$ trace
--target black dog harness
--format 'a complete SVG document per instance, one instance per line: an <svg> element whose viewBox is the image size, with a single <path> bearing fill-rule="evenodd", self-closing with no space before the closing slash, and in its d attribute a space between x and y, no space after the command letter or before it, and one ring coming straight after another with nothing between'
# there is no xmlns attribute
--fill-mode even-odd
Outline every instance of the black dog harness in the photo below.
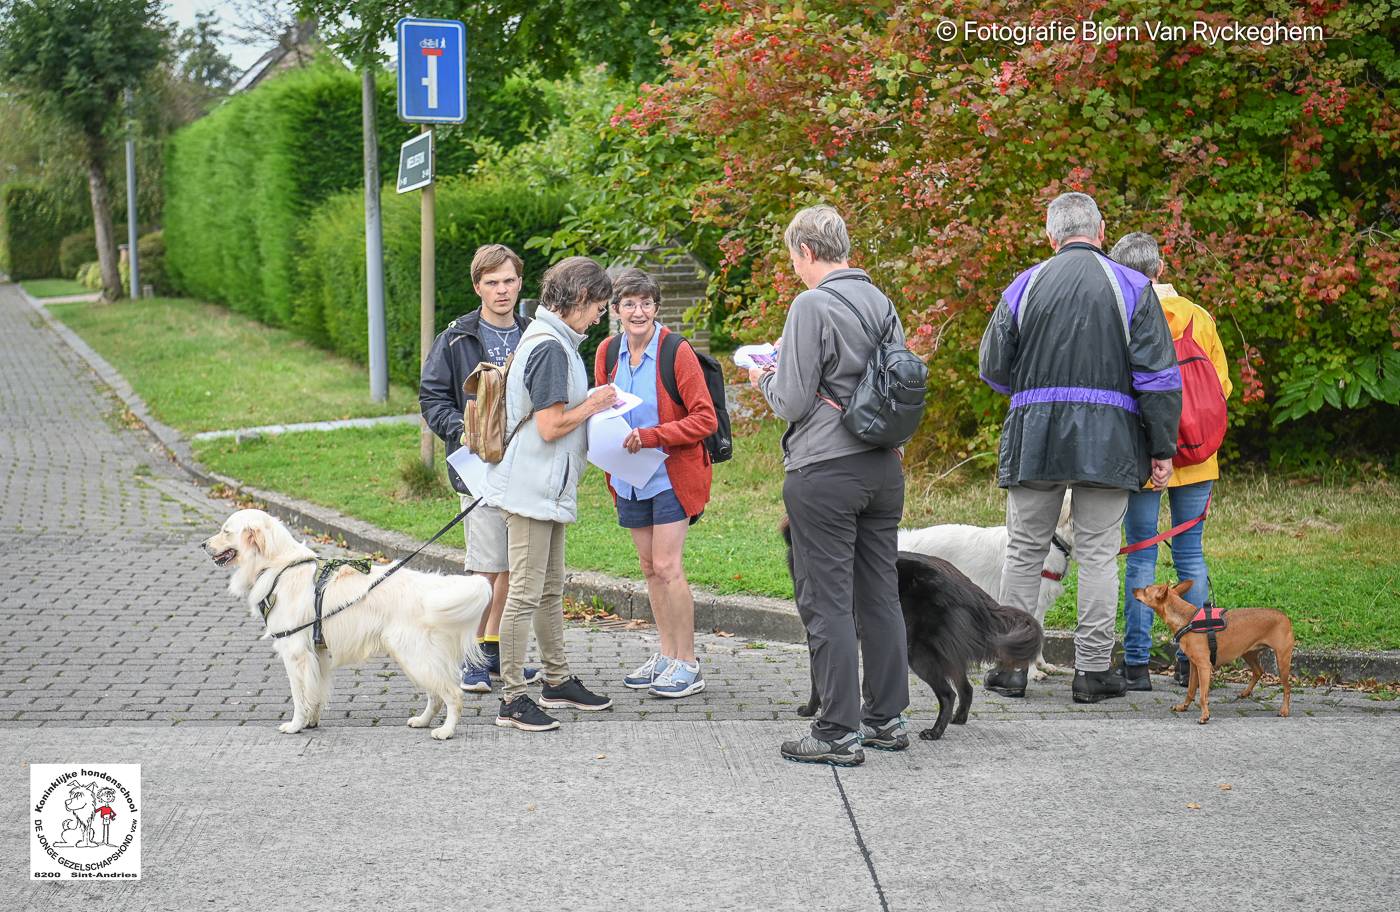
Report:
<svg viewBox="0 0 1400 912"><path fill-rule="evenodd" d="M1190 622L1175 633L1174 639L1179 646L1182 637L1190 633L1205 633L1209 646L1209 655L1212 668L1217 665L1217 645L1216 632L1227 628L1226 611L1213 605L1207 605L1199 609Z"/></svg>

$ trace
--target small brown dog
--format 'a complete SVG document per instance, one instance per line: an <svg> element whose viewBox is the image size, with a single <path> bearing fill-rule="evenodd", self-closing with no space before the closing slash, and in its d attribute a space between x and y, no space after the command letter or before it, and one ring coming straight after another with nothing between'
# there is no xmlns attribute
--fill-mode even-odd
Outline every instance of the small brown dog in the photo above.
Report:
<svg viewBox="0 0 1400 912"><path fill-rule="evenodd" d="M1226 628L1214 632L1217 643L1216 665L1224 665L1242 656L1252 672L1252 678L1238 699L1248 698L1264 673L1260 661L1262 647L1267 646L1274 651L1283 688L1282 704L1279 715L1286 718L1290 712L1290 668L1294 637L1290 620L1281 612L1273 609L1230 609ZM1172 708L1174 712L1184 712L1189 708L1199 688L1201 709L1200 723L1204 724L1211 718L1208 703L1213 668L1207 634L1203 632L1187 632L1179 637L1179 646L1191 662L1190 677L1185 700ZM1191 588L1193 580L1184 580L1174 587L1155 585L1134 590L1134 596L1153 610L1174 633L1188 627L1199 609L1181 597Z"/></svg>

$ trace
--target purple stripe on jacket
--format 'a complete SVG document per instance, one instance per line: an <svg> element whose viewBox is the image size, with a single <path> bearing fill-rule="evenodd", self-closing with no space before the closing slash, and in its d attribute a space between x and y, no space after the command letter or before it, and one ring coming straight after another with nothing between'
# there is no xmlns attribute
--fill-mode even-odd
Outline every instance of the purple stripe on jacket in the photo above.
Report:
<svg viewBox="0 0 1400 912"><path fill-rule="evenodd" d="M995 391L1003 395L1011 395L1011 389L990 379L984 374L980 374L980 379Z"/></svg>
<svg viewBox="0 0 1400 912"><path fill-rule="evenodd" d="M1156 372L1132 372L1134 390L1141 392L1162 392L1182 389L1182 383L1178 366L1174 364L1167 368Z"/></svg>
<svg viewBox="0 0 1400 912"><path fill-rule="evenodd" d="M1016 277L1003 293L1002 297L1008 306L1014 321L1018 318L1019 309L1023 301L1027 285L1039 265L1027 269Z"/></svg>
<svg viewBox="0 0 1400 912"><path fill-rule="evenodd" d="M1136 306L1143 291L1152 282L1147 276L1105 257L1123 293L1128 326L1131 328Z"/></svg>
<svg viewBox="0 0 1400 912"><path fill-rule="evenodd" d="M1135 399L1131 395L1114 390L1080 387L1042 387L1015 393L1011 399L1010 408L1014 409L1038 403L1069 402L1114 406L1134 414L1138 414L1138 407Z"/></svg>

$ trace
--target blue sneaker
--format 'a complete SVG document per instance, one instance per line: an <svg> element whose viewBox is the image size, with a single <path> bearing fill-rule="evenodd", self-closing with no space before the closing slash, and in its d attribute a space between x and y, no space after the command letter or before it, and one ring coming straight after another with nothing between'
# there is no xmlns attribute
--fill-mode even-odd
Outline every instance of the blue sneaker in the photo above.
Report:
<svg viewBox="0 0 1400 912"><path fill-rule="evenodd" d="M462 691L474 693L490 693L492 689L489 672L484 667L476 667L466 663L462 669L460 685Z"/></svg>
<svg viewBox="0 0 1400 912"><path fill-rule="evenodd" d="M675 659L668 665L663 673L657 677L647 692L655 696L671 698L679 698L689 696L704 690L705 682L700 672L698 663L688 663Z"/></svg>
<svg viewBox="0 0 1400 912"><path fill-rule="evenodd" d="M644 663L625 677L623 683L627 688L644 690L649 689L657 678L663 673L672 660L658 653L653 655Z"/></svg>
<svg viewBox="0 0 1400 912"><path fill-rule="evenodd" d="M487 664L485 668L491 677L499 678L501 676L499 650L484 650ZM525 683L531 685L539 683L542 679L542 669L525 665L523 672Z"/></svg>

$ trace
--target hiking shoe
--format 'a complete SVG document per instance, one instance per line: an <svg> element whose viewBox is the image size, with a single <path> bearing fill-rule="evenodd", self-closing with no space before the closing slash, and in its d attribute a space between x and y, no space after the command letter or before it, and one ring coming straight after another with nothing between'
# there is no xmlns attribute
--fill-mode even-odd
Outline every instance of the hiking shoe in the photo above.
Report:
<svg viewBox="0 0 1400 912"><path fill-rule="evenodd" d="M483 667L479 667L468 664L463 664L460 683L460 689L466 692L477 693L490 693L492 689L488 671Z"/></svg>
<svg viewBox="0 0 1400 912"><path fill-rule="evenodd" d="M651 695L669 698L682 698L705 690L705 681L700 672L698 662L690 663L679 660L673 660L662 674L658 675L648 691Z"/></svg>
<svg viewBox="0 0 1400 912"><path fill-rule="evenodd" d="M672 661L670 658L658 654L653 655L644 663L623 679L624 686L633 689L645 690L650 688L658 677L663 674Z"/></svg>
<svg viewBox="0 0 1400 912"><path fill-rule="evenodd" d="M1111 671L1097 671L1093 672L1076 670L1072 686L1072 698L1075 703L1095 703L1106 699L1123 696L1127 689L1127 680Z"/></svg>
<svg viewBox="0 0 1400 912"><path fill-rule="evenodd" d="M859 732L863 746L884 751L901 751L907 749L910 743L903 718L898 717L879 726L874 726L868 723L862 722Z"/></svg>
<svg viewBox="0 0 1400 912"><path fill-rule="evenodd" d="M549 708L570 708L583 711L598 711L610 708L613 704L612 700L604 696L592 693L585 688L576 676L571 676L557 685L545 681L541 693L539 705Z"/></svg>
<svg viewBox="0 0 1400 912"><path fill-rule="evenodd" d="M798 740L783 742L779 751L785 759L795 762L810 763L825 763L837 766L851 767L860 765L865 760L859 732L853 731L836 741L827 741L810 734Z"/></svg>
<svg viewBox="0 0 1400 912"><path fill-rule="evenodd" d="M540 732L559 728L560 722L542 711L530 697L522 694L508 703L502 699L495 724L500 727L512 727L523 731Z"/></svg>
<svg viewBox="0 0 1400 912"><path fill-rule="evenodd" d="M1178 656L1173 676L1174 682L1177 686L1186 687L1189 685L1190 675L1190 660Z"/></svg>
<svg viewBox="0 0 1400 912"><path fill-rule="evenodd" d="M1114 667L1113 672L1126 681L1126 690L1131 691L1152 691L1152 686L1150 678L1149 667L1146 663L1138 665L1124 662Z"/></svg>
<svg viewBox="0 0 1400 912"><path fill-rule="evenodd" d="M1023 668L1009 669L997 668L987 673L984 677L984 686L986 690L1008 697L1024 697L1027 684L1027 669Z"/></svg>

